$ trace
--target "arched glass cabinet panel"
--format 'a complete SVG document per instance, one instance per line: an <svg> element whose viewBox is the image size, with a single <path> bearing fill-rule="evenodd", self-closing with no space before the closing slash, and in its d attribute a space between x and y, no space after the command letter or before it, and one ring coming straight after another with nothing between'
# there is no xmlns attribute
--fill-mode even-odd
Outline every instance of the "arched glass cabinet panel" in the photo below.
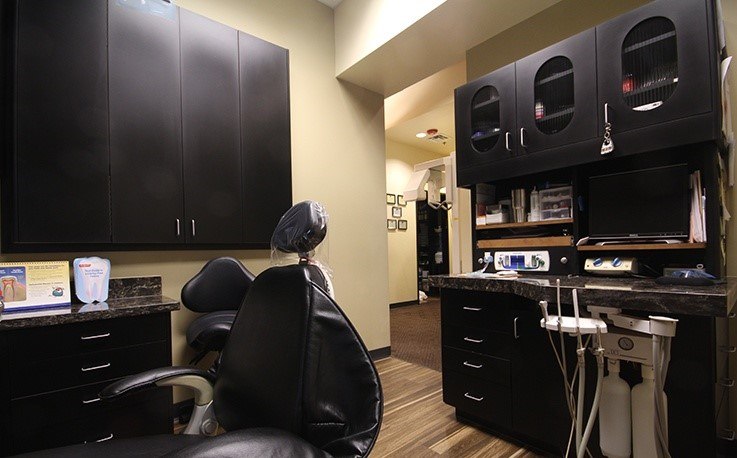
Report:
<svg viewBox="0 0 737 458"><path fill-rule="evenodd" d="M574 71L572 61L566 57L558 56L545 62L537 71L534 82L535 125L543 134L551 135L560 131L569 125L574 113Z"/></svg>
<svg viewBox="0 0 737 458"><path fill-rule="evenodd" d="M672 21L664 17L652 17L641 22L631 29L624 39L622 47L622 93L625 103L635 111L648 111L660 107L673 93L678 83L678 61L676 28Z"/></svg>
<svg viewBox="0 0 737 458"><path fill-rule="evenodd" d="M471 120L472 126L471 143L474 149L479 152L487 152L493 148L497 143L501 134L500 123L500 99L498 90L493 86L483 86L477 91L472 100L472 105Z"/></svg>

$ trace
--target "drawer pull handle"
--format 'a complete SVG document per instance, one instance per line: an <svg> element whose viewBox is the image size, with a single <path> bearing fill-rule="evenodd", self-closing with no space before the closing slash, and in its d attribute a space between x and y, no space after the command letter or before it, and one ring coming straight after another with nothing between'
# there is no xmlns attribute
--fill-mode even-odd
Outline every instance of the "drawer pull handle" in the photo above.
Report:
<svg viewBox="0 0 737 458"><path fill-rule="evenodd" d="M469 307L465 306L464 305L463 310L477 312L482 310L482 308L480 307Z"/></svg>
<svg viewBox="0 0 737 458"><path fill-rule="evenodd" d="M728 388L734 387L735 383L736 382L732 379L728 378L723 378L717 383L722 386Z"/></svg>
<svg viewBox="0 0 737 458"><path fill-rule="evenodd" d="M475 339L468 337L464 337L464 341L477 344L483 343L485 341L482 339Z"/></svg>
<svg viewBox="0 0 737 458"><path fill-rule="evenodd" d="M730 429L723 429L721 433L718 434L718 438L719 437L724 440L729 441L734 441L735 439L735 431L734 431Z"/></svg>
<svg viewBox="0 0 737 458"><path fill-rule="evenodd" d="M83 368L81 368L81 371L84 372L92 371L102 369L107 368L111 366L111 363L106 363L106 364L95 366Z"/></svg>
<svg viewBox="0 0 737 458"><path fill-rule="evenodd" d="M88 336L81 336L81 340L91 340L109 337L112 334L108 332L108 333L101 334Z"/></svg>
<svg viewBox="0 0 737 458"><path fill-rule="evenodd" d="M465 397L472 400L476 402L480 402L483 401L484 397L475 397L468 393L465 393L464 396Z"/></svg>
<svg viewBox="0 0 737 458"><path fill-rule="evenodd" d="M721 352L726 353L733 353L737 352L737 346L721 346L720 349Z"/></svg>
<svg viewBox="0 0 737 458"><path fill-rule="evenodd" d="M735 318L736 315L737 317L737 313L733 312L731 312L726 316L731 319L731 318Z"/></svg>
<svg viewBox="0 0 737 458"><path fill-rule="evenodd" d="M113 439L114 435L112 432L109 436L96 440L94 441L98 443L100 442L104 442Z"/></svg>
<svg viewBox="0 0 737 458"><path fill-rule="evenodd" d="M479 369L483 367L483 364L476 365L467 361L464 361L463 364L465 366L470 367L474 369Z"/></svg>
<svg viewBox="0 0 737 458"><path fill-rule="evenodd" d="M82 400L82 404L86 405L89 404L95 403L100 401L102 399L98 397L96 398L95 398L87 400Z"/></svg>

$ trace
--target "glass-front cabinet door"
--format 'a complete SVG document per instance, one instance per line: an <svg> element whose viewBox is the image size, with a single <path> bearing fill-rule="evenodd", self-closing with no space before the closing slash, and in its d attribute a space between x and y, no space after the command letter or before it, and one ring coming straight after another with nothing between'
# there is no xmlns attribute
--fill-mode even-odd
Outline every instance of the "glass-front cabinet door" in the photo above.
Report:
<svg viewBox="0 0 737 458"><path fill-rule="evenodd" d="M597 27L597 42L599 111L600 133L604 134L605 110L615 139L617 133L712 111L711 80L710 70L717 67L708 61L714 53L709 50L707 7L704 0L670 0L666 2L656 2L619 17Z"/></svg>
<svg viewBox="0 0 737 458"><path fill-rule="evenodd" d="M594 28L581 33L529 56L517 62L517 105L518 127L517 137L523 154L563 146L596 137L597 122L596 117L596 50Z"/></svg>
<svg viewBox="0 0 737 458"><path fill-rule="evenodd" d="M480 173L479 166L512 157L515 146L515 65L511 64L456 89L455 96L456 143L459 178L463 169L475 169L474 174Z"/></svg>

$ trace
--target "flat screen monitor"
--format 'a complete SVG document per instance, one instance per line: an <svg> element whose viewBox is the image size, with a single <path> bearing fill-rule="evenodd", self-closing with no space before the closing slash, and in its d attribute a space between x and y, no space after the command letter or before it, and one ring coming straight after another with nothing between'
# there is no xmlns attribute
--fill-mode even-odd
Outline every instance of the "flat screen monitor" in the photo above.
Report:
<svg viewBox="0 0 737 458"><path fill-rule="evenodd" d="M689 237L689 171L686 164L589 177L589 235L592 240L641 239L681 239Z"/></svg>

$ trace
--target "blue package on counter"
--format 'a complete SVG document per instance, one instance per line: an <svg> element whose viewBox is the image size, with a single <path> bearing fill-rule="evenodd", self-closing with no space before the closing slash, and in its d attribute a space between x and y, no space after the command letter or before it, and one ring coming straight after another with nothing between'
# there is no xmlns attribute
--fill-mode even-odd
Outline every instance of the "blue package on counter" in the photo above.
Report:
<svg viewBox="0 0 737 458"><path fill-rule="evenodd" d="M75 294L80 301L86 304L97 302L103 302L107 300L108 296L110 272L110 260L97 257L90 257L88 258L79 258L75 259L73 264L75 287Z"/></svg>

